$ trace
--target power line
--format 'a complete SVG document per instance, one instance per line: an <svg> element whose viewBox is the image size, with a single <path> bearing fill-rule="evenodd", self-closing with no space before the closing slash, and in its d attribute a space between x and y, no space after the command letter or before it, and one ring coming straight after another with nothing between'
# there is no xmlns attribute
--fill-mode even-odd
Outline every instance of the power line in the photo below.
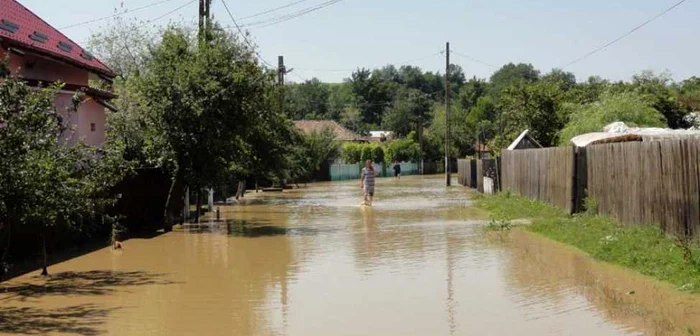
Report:
<svg viewBox="0 0 700 336"><path fill-rule="evenodd" d="M471 61L477 63L484 65L491 68L495 68L496 66L490 64L470 56L455 51L451 51L451 53Z"/></svg>
<svg viewBox="0 0 700 336"><path fill-rule="evenodd" d="M680 0L680 1L658 14L652 17L629 31L625 33L621 36L594 50L572 61L561 67L562 69L568 67L585 59L609 47L630 35L640 29L671 11L688 0Z"/></svg>
<svg viewBox="0 0 700 336"><path fill-rule="evenodd" d="M258 57L263 63L272 68L274 68L275 67L268 62L258 53L254 47L250 42L247 37L247 35L243 32L241 28L238 24L232 13L229 8L226 1L222 1L222 2L228 14L232 20L235 26L242 37L253 53L258 56Z"/></svg>
<svg viewBox="0 0 700 336"><path fill-rule="evenodd" d="M308 1L309 0L300 0L295 2L294 2L278 7L261 12L244 17L238 19L240 20L244 20L260 16L286 8Z"/></svg>
<svg viewBox="0 0 700 336"><path fill-rule="evenodd" d="M153 19L147 21L144 25L146 25L152 23L170 15L198 1L199 0L193 0L180 6Z"/></svg>
<svg viewBox="0 0 700 336"><path fill-rule="evenodd" d="M314 6L308 7L299 11L292 13L269 19L254 22L246 24L242 27L253 27L262 28L274 25L291 20L296 18L313 12L343 1L344 0L329 0Z"/></svg>
<svg viewBox="0 0 700 336"><path fill-rule="evenodd" d="M181 10L189 5L190 5L198 1L199 0L192 0L180 6L161 15L155 18L146 21L138 27L144 27L154 22L164 18L176 12ZM86 43L90 41L89 40L81 42L80 41L80 45L88 44Z"/></svg>
<svg viewBox="0 0 700 336"><path fill-rule="evenodd" d="M445 51L440 51L435 53L421 57L400 62L394 63L399 66L409 65L412 63L420 61L441 55ZM355 71L359 69L359 67L352 69L316 69L300 68L299 70L305 71L328 72L350 72ZM369 68L377 69L383 66L375 66Z"/></svg>
<svg viewBox="0 0 700 336"><path fill-rule="evenodd" d="M126 11L108 16L103 17L96 19L86 21L73 24L67 26L59 27L59 30L67 29L88 24L106 20L117 17L149 8L165 3L169 2L174 0L163 0L161 1L142 6L131 10L127 9Z"/></svg>

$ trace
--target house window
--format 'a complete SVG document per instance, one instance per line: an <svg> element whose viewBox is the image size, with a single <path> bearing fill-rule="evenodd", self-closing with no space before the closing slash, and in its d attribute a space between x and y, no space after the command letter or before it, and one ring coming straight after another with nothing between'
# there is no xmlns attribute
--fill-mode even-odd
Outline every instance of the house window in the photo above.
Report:
<svg viewBox="0 0 700 336"><path fill-rule="evenodd" d="M45 43L47 40L48 42L48 36L44 34L37 31L36 31L31 35L29 36L31 39L35 41L41 43Z"/></svg>
<svg viewBox="0 0 700 336"><path fill-rule="evenodd" d="M96 127L95 123L91 123L90 126L91 132L95 132L96 131Z"/></svg>
<svg viewBox="0 0 700 336"><path fill-rule="evenodd" d="M59 49L65 52L70 53L72 52L73 46L65 42L60 41L57 46Z"/></svg>
<svg viewBox="0 0 700 336"><path fill-rule="evenodd" d="M0 29L4 30L10 33L15 33L19 28L20 27L16 24L8 20L4 19L3 18L0 22Z"/></svg>

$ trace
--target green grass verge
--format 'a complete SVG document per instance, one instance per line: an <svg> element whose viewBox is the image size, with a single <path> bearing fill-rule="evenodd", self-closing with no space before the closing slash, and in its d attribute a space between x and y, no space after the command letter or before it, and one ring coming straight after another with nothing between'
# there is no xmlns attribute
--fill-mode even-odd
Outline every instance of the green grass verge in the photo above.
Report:
<svg viewBox="0 0 700 336"><path fill-rule="evenodd" d="M587 214L569 215L559 209L539 201L534 201L504 193L496 195L481 195L476 198L476 206L490 212L491 218L499 221L526 218L532 220L532 225L526 226L525 229L563 243L574 246L599 260L623 266L660 280L666 281L685 291L700 293L700 245L680 241L676 238L667 235L655 225L623 227L615 220L605 216Z"/></svg>

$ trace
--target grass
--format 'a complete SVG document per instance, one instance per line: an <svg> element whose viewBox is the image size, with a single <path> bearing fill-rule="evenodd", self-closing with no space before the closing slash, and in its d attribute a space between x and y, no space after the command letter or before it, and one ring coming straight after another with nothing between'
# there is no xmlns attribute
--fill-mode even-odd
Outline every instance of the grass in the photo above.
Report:
<svg viewBox="0 0 700 336"><path fill-rule="evenodd" d="M480 195L476 200L477 206L490 212L493 221L500 222L523 218L532 219L532 224L523 228L527 230L575 247L587 253L595 259L623 266L659 280L666 281L685 291L700 293L700 245L666 235L661 229L654 225L622 226L612 218L588 213L575 215L569 215L559 209L539 201L532 201L505 193L495 195Z"/></svg>

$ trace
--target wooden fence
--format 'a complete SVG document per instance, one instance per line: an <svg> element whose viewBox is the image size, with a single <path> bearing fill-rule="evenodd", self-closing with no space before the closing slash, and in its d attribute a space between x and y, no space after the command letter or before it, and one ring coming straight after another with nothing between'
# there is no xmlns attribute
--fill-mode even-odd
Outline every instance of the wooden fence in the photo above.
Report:
<svg viewBox="0 0 700 336"><path fill-rule="evenodd" d="M473 159L462 159L458 161L457 165L458 171L458 183L461 185L472 188L477 188L476 166L477 160Z"/></svg>
<svg viewBox="0 0 700 336"><path fill-rule="evenodd" d="M613 216L627 224L659 224L667 232L681 235L698 236L700 229L700 140L677 140L671 141L624 143L591 146L585 150L587 178L587 198L596 201L599 213Z"/></svg>
<svg viewBox="0 0 700 336"><path fill-rule="evenodd" d="M501 158L501 182L502 190L512 192L528 198L541 200L562 208L572 213L576 210L574 193L575 189L574 177L575 173L574 164L575 156L574 147L559 147L555 148L503 151Z"/></svg>

